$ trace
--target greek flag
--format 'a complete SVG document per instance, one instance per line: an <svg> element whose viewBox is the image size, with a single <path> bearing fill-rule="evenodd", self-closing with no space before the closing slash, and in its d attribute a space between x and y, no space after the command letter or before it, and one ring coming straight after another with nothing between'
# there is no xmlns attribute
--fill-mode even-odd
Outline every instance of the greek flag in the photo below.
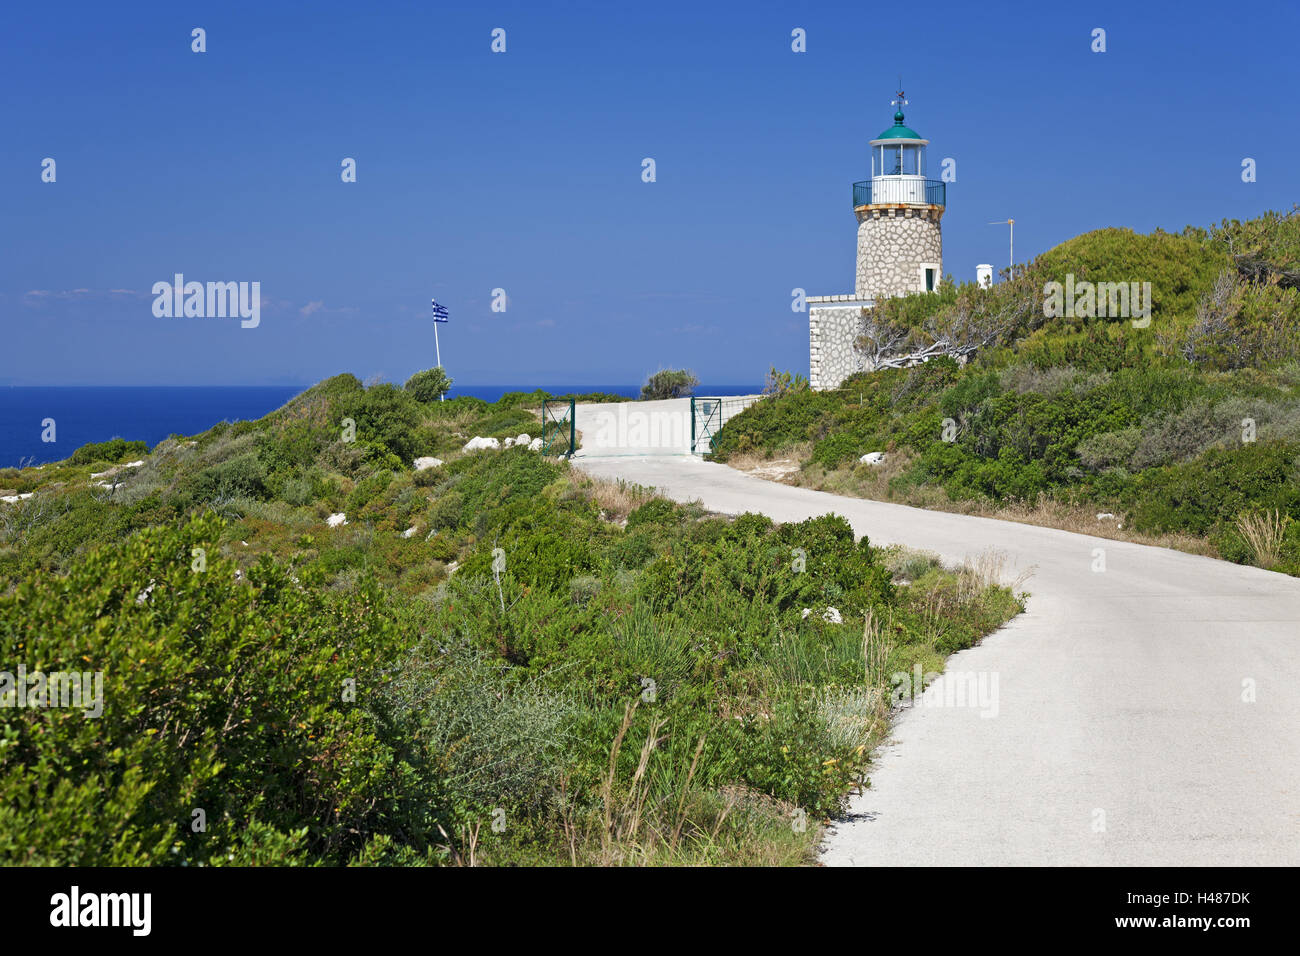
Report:
<svg viewBox="0 0 1300 956"><path fill-rule="evenodd" d="M448 322L448 311L446 307L441 305L434 300L431 299L434 318L434 322L440 322L444 323Z"/></svg>

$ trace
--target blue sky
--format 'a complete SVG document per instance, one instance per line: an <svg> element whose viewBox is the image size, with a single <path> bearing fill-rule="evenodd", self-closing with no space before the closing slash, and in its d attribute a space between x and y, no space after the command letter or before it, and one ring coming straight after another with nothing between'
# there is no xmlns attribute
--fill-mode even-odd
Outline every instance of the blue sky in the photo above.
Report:
<svg viewBox="0 0 1300 956"><path fill-rule="evenodd" d="M855 230L849 185L869 176L868 141L890 124L897 74L908 93L907 122L931 140L929 164L957 160L943 223L945 272L971 280L977 263L1007 264L1006 229L986 222L1014 217L1020 262L1078 233L1113 224L1146 231L1253 216L1300 199L1294 43L1300 24L1295 3L930 5L657 3L268 3L8 4L0 24L0 322L0 384L304 384L341 371L398 381L434 362L428 299L434 295L452 311L441 331L444 363L459 383L634 383L661 366L691 366L706 383L756 383L769 365L808 371L806 315L790 311L793 287L813 295L852 292ZM151 286L180 272L190 281L260 281L264 306L259 327L244 330L237 319L155 318ZM357 183L340 182L342 158L356 158ZM206 29L207 53L191 52L191 28ZM1242 158L1257 160L1257 182L1241 182ZM792 29L806 30L807 53L791 52ZM506 30L506 53L491 52L491 30ZM41 182L43 158L55 158L57 182ZM642 182L642 158L655 159L657 182ZM507 311L490 310L494 288L506 289ZM1106 53L1090 51L1096 27L1106 29Z"/></svg>

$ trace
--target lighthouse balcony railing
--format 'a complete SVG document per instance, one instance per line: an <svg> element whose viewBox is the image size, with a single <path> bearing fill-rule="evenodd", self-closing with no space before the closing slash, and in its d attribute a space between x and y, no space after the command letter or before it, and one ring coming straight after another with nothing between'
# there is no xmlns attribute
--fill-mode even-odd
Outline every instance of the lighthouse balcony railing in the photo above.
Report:
<svg viewBox="0 0 1300 956"><path fill-rule="evenodd" d="M946 194L946 182L927 180L917 177L907 176L898 178L882 177L853 184L853 207L876 204L895 204L945 206Z"/></svg>

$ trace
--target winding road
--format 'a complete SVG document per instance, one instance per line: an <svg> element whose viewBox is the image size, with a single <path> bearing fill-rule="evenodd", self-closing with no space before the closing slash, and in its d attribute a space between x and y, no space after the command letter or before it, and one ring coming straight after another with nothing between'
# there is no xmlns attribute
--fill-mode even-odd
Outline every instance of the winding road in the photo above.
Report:
<svg viewBox="0 0 1300 956"><path fill-rule="evenodd" d="M1026 611L979 645L949 658L946 674L895 721L890 741L875 754L868 788L852 799L849 816L829 829L821 857L827 865L1300 865L1300 579L1178 552L1027 525L845 497L769 482L690 456L673 436L690 405L684 401L577 406L576 422L585 439L573 464L593 475L652 486L665 496L727 514L758 512L782 522L837 512L874 543L924 548L955 564L993 548L1006 554L1009 575L1033 568ZM962 706L957 682L977 677L996 690L996 706Z"/></svg>

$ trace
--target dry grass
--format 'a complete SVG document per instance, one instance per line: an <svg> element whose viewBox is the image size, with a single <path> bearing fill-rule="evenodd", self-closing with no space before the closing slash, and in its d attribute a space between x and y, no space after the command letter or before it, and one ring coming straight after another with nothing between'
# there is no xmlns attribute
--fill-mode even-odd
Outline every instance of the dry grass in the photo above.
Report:
<svg viewBox="0 0 1300 956"><path fill-rule="evenodd" d="M1275 509L1271 512L1255 513L1244 513L1238 516L1235 524L1251 551L1253 564L1258 567L1267 569L1277 564L1284 534L1291 518Z"/></svg>
<svg viewBox="0 0 1300 956"><path fill-rule="evenodd" d="M754 451L740 452L732 454L727 462L728 467L768 480L789 484L800 484L798 477L802 461L807 459L811 451L811 443L803 443L786 449L779 457L769 456L762 452Z"/></svg>
<svg viewBox="0 0 1300 956"><path fill-rule="evenodd" d="M705 737L699 739L684 777L678 777L679 767L669 769L670 779L657 778L651 767L652 756L664 741L665 720L657 718L650 723L632 779L624 786L618 782L617 768L639 701L626 704L622 722L611 746L607 771L601 780L599 806L592 812L577 814L567 792L567 781L561 784L562 823L570 861L575 865L705 865L723 862L755 866L798 865L812 861L821 827L813 820L801 832L791 827L797 807L745 787L730 785L715 790L698 788L696 778L705 749Z"/></svg>
<svg viewBox="0 0 1300 956"><path fill-rule="evenodd" d="M619 479L611 481L606 479L593 477L583 477L577 486L577 491L596 504L603 513L605 520L617 523L623 523L631 512L655 496L654 489Z"/></svg>
<svg viewBox="0 0 1300 956"><path fill-rule="evenodd" d="M1016 594L1037 569L1034 565L1012 576L1007 568L1008 555L1003 551L990 548L964 563L957 571L959 599L961 603L969 603L989 587L1004 587Z"/></svg>

